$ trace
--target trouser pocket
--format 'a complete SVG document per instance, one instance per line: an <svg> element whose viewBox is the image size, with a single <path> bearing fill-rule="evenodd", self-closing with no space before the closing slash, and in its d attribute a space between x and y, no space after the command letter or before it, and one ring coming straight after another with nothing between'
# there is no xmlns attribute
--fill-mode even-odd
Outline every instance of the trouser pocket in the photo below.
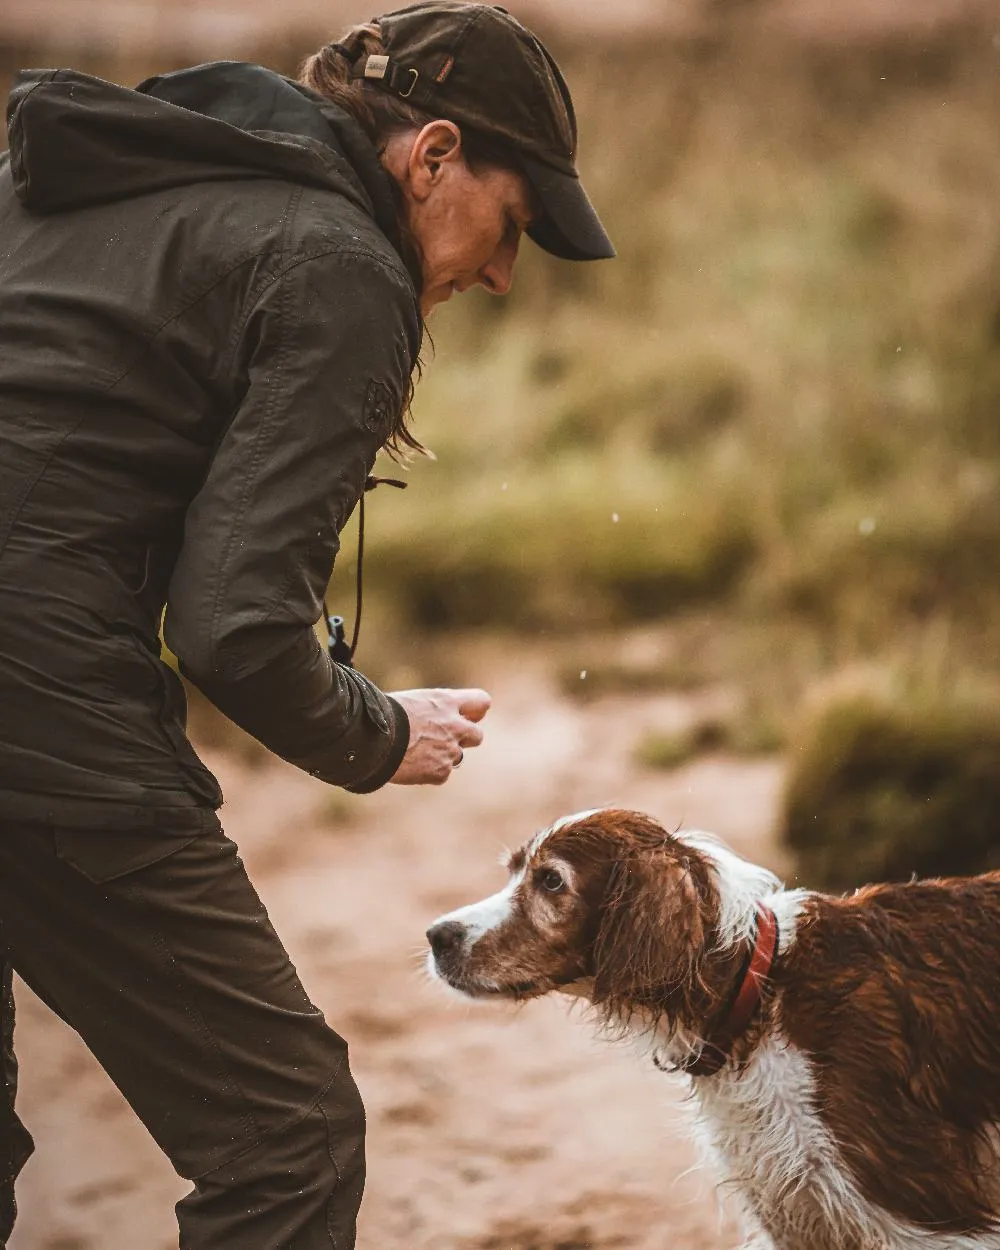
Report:
<svg viewBox="0 0 1000 1250"><path fill-rule="evenodd" d="M171 856L201 835L177 836L165 835L151 836L131 836L127 834L75 829L62 829L52 832L56 856L96 885L104 885L149 867Z"/></svg>

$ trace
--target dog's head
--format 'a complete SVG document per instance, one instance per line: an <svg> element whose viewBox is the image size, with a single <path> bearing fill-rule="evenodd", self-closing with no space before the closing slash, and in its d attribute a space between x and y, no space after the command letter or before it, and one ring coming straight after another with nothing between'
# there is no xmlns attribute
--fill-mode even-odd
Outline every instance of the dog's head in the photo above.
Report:
<svg viewBox="0 0 1000 1250"><path fill-rule="evenodd" d="M521 1000L560 990L591 1000L610 1021L626 1021L635 1013L697 1027L731 982L755 922L755 902L780 885L770 872L745 862L707 834L671 834L646 815L619 809L600 809L559 820L508 857L509 880L505 888L489 898L440 917L428 931L430 971L466 996Z"/></svg>

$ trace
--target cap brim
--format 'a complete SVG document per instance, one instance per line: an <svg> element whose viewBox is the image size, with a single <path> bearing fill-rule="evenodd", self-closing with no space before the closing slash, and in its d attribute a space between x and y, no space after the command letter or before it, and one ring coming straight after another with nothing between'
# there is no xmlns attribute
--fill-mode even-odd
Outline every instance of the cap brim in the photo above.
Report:
<svg viewBox="0 0 1000 1250"><path fill-rule="evenodd" d="M522 153L520 159L525 173L543 206L544 216L527 230L527 234L539 246L559 258L582 261L614 258L616 251L579 179Z"/></svg>

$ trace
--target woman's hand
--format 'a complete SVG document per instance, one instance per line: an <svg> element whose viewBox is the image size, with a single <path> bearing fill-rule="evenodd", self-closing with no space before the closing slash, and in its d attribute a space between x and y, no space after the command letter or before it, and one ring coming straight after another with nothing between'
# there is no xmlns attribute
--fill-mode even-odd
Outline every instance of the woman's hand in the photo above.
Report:
<svg viewBox="0 0 1000 1250"><path fill-rule="evenodd" d="M464 751L482 744L484 735L480 723L491 706L491 696L481 689L424 689L391 693L392 697L404 707L410 722L409 746L401 764L391 781L400 785L443 784L462 761Z"/></svg>

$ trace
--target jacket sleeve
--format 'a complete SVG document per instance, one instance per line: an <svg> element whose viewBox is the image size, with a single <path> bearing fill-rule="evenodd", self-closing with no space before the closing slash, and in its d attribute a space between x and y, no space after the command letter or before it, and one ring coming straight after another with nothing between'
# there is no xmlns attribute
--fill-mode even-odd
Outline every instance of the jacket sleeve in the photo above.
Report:
<svg viewBox="0 0 1000 1250"><path fill-rule="evenodd" d="M368 253L336 252L304 260L279 273L253 307L239 340L234 371L244 379L245 393L216 451L202 487L187 511L182 548L169 587L164 635L183 672L222 712L278 755L326 781L365 793L389 780L405 753L409 730L404 710L357 672L334 663L314 632L343 527L361 495L366 477L403 399L419 343L419 323L413 292L405 278Z"/></svg>

